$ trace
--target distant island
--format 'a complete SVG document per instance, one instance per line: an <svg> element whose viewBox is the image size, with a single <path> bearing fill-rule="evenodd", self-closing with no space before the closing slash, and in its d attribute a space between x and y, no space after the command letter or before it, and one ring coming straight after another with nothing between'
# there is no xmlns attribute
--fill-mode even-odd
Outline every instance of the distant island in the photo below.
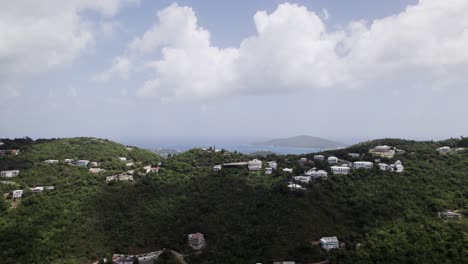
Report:
<svg viewBox="0 0 468 264"><path fill-rule="evenodd" d="M333 149L342 148L347 146L346 144L318 137L311 136L305 135L296 136L287 138L282 138L274 139L262 142L256 142L252 144L257 145L263 145L284 147L301 148L306 148L329 149Z"/></svg>

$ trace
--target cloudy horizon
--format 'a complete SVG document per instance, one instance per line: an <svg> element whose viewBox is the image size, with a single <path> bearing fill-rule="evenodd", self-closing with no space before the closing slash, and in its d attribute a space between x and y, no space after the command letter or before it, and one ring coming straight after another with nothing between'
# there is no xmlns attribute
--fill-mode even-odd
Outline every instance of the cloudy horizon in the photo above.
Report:
<svg viewBox="0 0 468 264"><path fill-rule="evenodd" d="M193 138L265 138L286 137L304 134L340 140L384 138L440 139L467 135L468 93L466 77L468 73L468 1L460 0L400 0L389 3L361 0L350 3L334 0L269 1L257 0L241 5L211 1L80 0L68 1L48 0L39 2L24 0L4 3L0 13L0 109L1 137L57 137L90 136L118 139Z"/></svg>

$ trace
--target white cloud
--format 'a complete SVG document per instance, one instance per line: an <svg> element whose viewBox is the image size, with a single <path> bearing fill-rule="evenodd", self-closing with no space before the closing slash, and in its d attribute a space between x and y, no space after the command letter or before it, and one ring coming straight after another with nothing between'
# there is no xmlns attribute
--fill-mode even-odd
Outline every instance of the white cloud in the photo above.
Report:
<svg viewBox="0 0 468 264"><path fill-rule="evenodd" d="M460 84L468 66L468 0L421 0L416 5L408 7L399 14L372 21L352 21L345 29L334 31L327 30L322 19L315 13L302 6L287 3L279 5L275 11L270 14L264 11L257 12L254 17L257 33L241 41L238 48L222 48L214 46L210 40L210 33L198 25L196 16L192 9L174 4L158 12L158 21L142 35L130 42L124 54L116 58L127 59L132 63L150 66L154 74L152 78L147 80L137 92L138 97L157 97L164 101L201 99L231 94L287 92L298 89L317 89L347 87L367 87L377 80L381 82L390 80L404 85L415 80L428 86L444 87ZM105 72L105 80L122 72L115 69L115 59L112 68ZM128 73L132 69L131 65L123 72Z"/></svg>
<svg viewBox="0 0 468 264"><path fill-rule="evenodd" d="M83 12L87 10L93 10L99 12L102 16L111 17L125 4L136 2L138 0L72 0L68 1L58 0L23 0L19 1L3 1L0 10L0 73L11 78L18 77L23 78L27 73L42 72L53 67L63 65L71 62L93 44L96 29L92 20L85 18ZM0 77L1 83L4 77Z"/></svg>
<svg viewBox="0 0 468 264"><path fill-rule="evenodd" d="M327 9L323 8L322 11L324 20L328 20L330 19L330 15Z"/></svg>
<svg viewBox="0 0 468 264"><path fill-rule="evenodd" d="M97 74L92 77L93 82L94 81L108 81L113 75L117 75L122 79L127 81L132 65L131 61L127 58L118 56L118 57L114 58L111 68L108 70Z"/></svg>

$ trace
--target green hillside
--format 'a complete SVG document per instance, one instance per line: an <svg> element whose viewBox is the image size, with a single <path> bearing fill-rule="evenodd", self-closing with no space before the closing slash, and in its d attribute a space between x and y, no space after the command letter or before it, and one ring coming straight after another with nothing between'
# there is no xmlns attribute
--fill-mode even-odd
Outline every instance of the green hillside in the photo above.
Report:
<svg viewBox="0 0 468 264"><path fill-rule="evenodd" d="M358 170L349 175L329 176L327 180L319 180L307 186L307 190L291 192L286 186L291 177L280 169L287 167L294 169L294 176L313 167L328 169L326 162L297 162L302 156L290 155L269 155L261 160L277 160L278 168L270 176L261 172L249 172L246 167L224 168L219 172L212 172L212 165L252 159L251 156L223 151L213 152L196 149L161 160L156 154L135 147L128 149L124 146L107 140L88 138L6 141L5 147L13 146L22 150L18 156L0 156L0 170L21 169L20 176L9 179L17 185L0 184L1 191L9 195L0 200L0 263L91 263L113 253L138 253L167 248L186 254L187 263L271 263L275 260L293 260L303 263L310 263L329 259L331 263L468 263L468 169L468 151L439 156L435 149L443 145L462 146L466 140L453 139L443 142L421 142L390 139L366 142L344 149L322 153L348 159L347 152L358 152L366 155L361 159L373 161L374 157L369 156L368 149L376 145L387 144L407 151L389 161L401 160L406 168L403 173L382 172L375 168L371 170ZM107 171L91 175L86 168L62 164L46 165L43 159L88 159L99 163ZM105 183L105 176L129 170L119 157L124 157L134 162L134 182ZM336 236L347 245L344 249L326 252L311 244L323 236ZM202 254L193 255L186 243L186 235L195 232L202 232L208 243ZM56 186L55 190L36 193L27 190L16 207L12 208L11 190L36 186ZM436 214L447 209L460 209L464 216L462 220L444 221ZM160 173L139 174L143 165L156 165L162 161ZM312 160L314 153L303 156ZM165 257L157 263L165 263Z"/></svg>

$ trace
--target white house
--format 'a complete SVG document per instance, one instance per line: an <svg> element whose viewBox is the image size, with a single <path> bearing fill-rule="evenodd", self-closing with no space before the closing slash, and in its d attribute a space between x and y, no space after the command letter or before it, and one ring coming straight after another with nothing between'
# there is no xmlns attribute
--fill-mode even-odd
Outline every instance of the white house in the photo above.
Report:
<svg viewBox="0 0 468 264"><path fill-rule="evenodd" d="M385 171L387 171L388 170L390 166L387 164L383 163L379 163L378 165L380 169L380 170Z"/></svg>
<svg viewBox="0 0 468 264"><path fill-rule="evenodd" d="M253 159L255 160L248 161L248 169L251 171L257 171L262 169L262 161L258 160L259 159Z"/></svg>
<svg viewBox="0 0 468 264"><path fill-rule="evenodd" d="M358 161L353 163L353 167L356 169L362 169L360 168L367 169L371 169L373 167L373 163L372 162L364 161Z"/></svg>
<svg viewBox="0 0 468 264"><path fill-rule="evenodd" d="M4 142L0 142L0 146L3 146L4 144Z"/></svg>
<svg viewBox="0 0 468 264"><path fill-rule="evenodd" d="M303 182L301 183L306 183L306 184L310 182L311 180L311 176L295 176L293 179L296 181Z"/></svg>
<svg viewBox="0 0 468 264"><path fill-rule="evenodd" d="M350 170L350 168L345 166L332 166L331 168L331 172L336 175L345 175L349 174Z"/></svg>
<svg viewBox="0 0 468 264"><path fill-rule="evenodd" d="M320 244L323 249L326 250L338 249L339 247L339 242L337 238L338 237L322 237L320 240Z"/></svg>
<svg viewBox="0 0 468 264"><path fill-rule="evenodd" d="M12 193L12 198L16 199L17 198L21 198L23 193L23 190L14 190Z"/></svg>
<svg viewBox="0 0 468 264"><path fill-rule="evenodd" d="M268 168L265 168L265 174L268 175L272 174L273 170L274 169L270 167L266 167Z"/></svg>
<svg viewBox="0 0 468 264"><path fill-rule="evenodd" d="M404 168L400 160L397 160L394 165L395 165L395 172L399 173L404 171Z"/></svg>
<svg viewBox="0 0 468 264"><path fill-rule="evenodd" d="M338 162L338 158L333 156L332 156L327 159L327 160L329 164L337 164Z"/></svg>
<svg viewBox="0 0 468 264"><path fill-rule="evenodd" d="M222 167L221 165L216 165L214 166L213 167L213 171L216 172L221 171Z"/></svg>
<svg viewBox="0 0 468 264"><path fill-rule="evenodd" d="M33 187L35 188L30 188L32 192L37 193L43 192L44 191L44 187Z"/></svg>
<svg viewBox="0 0 468 264"><path fill-rule="evenodd" d="M90 166L93 167L98 167L98 162L90 162Z"/></svg>
<svg viewBox="0 0 468 264"><path fill-rule="evenodd" d="M71 164L73 161L73 159L65 159L64 162L68 164Z"/></svg>
<svg viewBox="0 0 468 264"><path fill-rule="evenodd" d="M322 170L317 170L319 171L312 171L310 175L313 178L326 178L328 177L328 173L326 171Z"/></svg>
<svg viewBox="0 0 468 264"><path fill-rule="evenodd" d="M204 235L201 233L192 233L194 234L190 234L187 236L188 244L192 249L196 250L200 250L205 246L205 242Z"/></svg>
<svg viewBox="0 0 468 264"><path fill-rule="evenodd" d="M134 165L134 163L133 162L129 162L125 164L127 165L125 166L130 167Z"/></svg>
<svg viewBox="0 0 468 264"><path fill-rule="evenodd" d="M88 160L80 160L76 161L76 163L78 166L87 167L87 166L90 161Z"/></svg>
<svg viewBox="0 0 468 264"><path fill-rule="evenodd" d="M292 190L299 190L304 188L301 186L302 185L292 183L289 183L289 185L287 187Z"/></svg>
<svg viewBox="0 0 468 264"><path fill-rule="evenodd" d="M293 169L291 168L283 168L282 172L283 170L283 172L292 173L293 171Z"/></svg>
<svg viewBox="0 0 468 264"><path fill-rule="evenodd" d="M89 173L100 173L101 171L105 171L103 169L99 168L90 168L89 171Z"/></svg>
<svg viewBox="0 0 468 264"><path fill-rule="evenodd" d="M305 163L309 160L307 158L303 157L301 158L300 158L299 162L301 163Z"/></svg>
<svg viewBox="0 0 468 264"><path fill-rule="evenodd" d="M269 167L273 169L276 169L277 167L277 163L274 161L269 161L267 162L268 166Z"/></svg>
<svg viewBox="0 0 468 264"><path fill-rule="evenodd" d="M314 160L318 160L323 161L325 158L325 156L321 155L315 155L314 158Z"/></svg>
<svg viewBox="0 0 468 264"><path fill-rule="evenodd" d="M443 147L441 147L436 150L440 153L438 154L445 154L449 153L451 149L449 148L451 147L445 146Z"/></svg>
<svg viewBox="0 0 468 264"><path fill-rule="evenodd" d="M1 171L0 173L0 177L4 177L9 178L18 176L20 171L18 170L8 170L6 171Z"/></svg>
<svg viewBox="0 0 468 264"><path fill-rule="evenodd" d="M124 157L120 157L119 160L122 161L122 162L128 160Z"/></svg>
<svg viewBox="0 0 468 264"><path fill-rule="evenodd" d="M107 176L106 179L106 183L108 183L114 181L134 181L133 176L124 174L119 174L121 175L117 175Z"/></svg>
<svg viewBox="0 0 468 264"><path fill-rule="evenodd" d="M360 154L358 153L348 153L348 156L352 158L359 158L360 156Z"/></svg>
<svg viewBox="0 0 468 264"><path fill-rule="evenodd" d="M57 160L46 160L44 161L43 162L43 163L50 164L56 164L60 162Z"/></svg>
<svg viewBox="0 0 468 264"><path fill-rule="evenodd" d="M377 146L372 150L375 152L389 152L391 149L391 147L386 145L380 145L382 146Z"/></svg>

